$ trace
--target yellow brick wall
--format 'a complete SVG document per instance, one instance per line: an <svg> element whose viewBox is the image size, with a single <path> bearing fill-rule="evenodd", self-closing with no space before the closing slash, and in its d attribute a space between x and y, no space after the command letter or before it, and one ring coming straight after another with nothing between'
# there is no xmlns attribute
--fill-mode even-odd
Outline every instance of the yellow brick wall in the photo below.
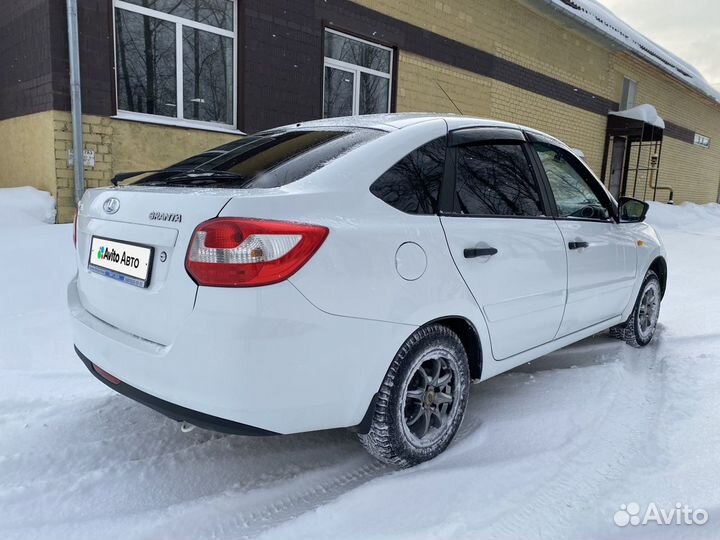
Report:
<svg viewBox="0 0 720 540"><path fill-rule="evenodd" d="M584 37L567 29L557 20L544 17L530 8L532 2L522 2L518 0L353 0L358 4L481 50L507 59L536 71L600 95L605 95L612 76L608 51L595 40Z"/></svg>
<svg viewBox="0 0 720 540"><path fill-rule="evenodd" d="M163 168L196 154L239 138L239 135L172 127L113 119L111 124L113 131L113 174L141 170L150 170Z"/></svg>
<svg viewBox="0 0 720 540"><path fill-rule="evenodd" d="M56 197L56 190L54 168L54 161L53 116L51 112L44 112L0 121L0 188L30 185L42 190L47 191Z"/></svg>
<svg viewBox="0 0 720 540"><path fill-rule="evenodd" d="M62 223L73 219L75 209L74 198L74 169L69 163L69 155L72 151L72 125L70 112L53 111L55 172L57 180L57 195L56 199L58 214L58 221ZM112 153L113 139L112 119L105 117L83 115L83 140L84 150L91 150L95 152L95 166L84 168L84 176L86 188L92 188L108 185L113 175L113 157Z"/></svg>
<svg viewBox="0 0 720 540"><path fill-rule="evenodd" d="M659 183L673 185L676 201L711 202L717 200L720 178L720 106L683 85L661 71L627 53L613 52L601 38L592 33L573 30L559 17L550 17L537 9L538 3L532 0L354 0L359 4L497 56L616 102L621 101L623 76L628 76L638 82L637 104L649 103L655 106L661 116L674 123L710 137L711 149L705 149L665 136ZM585 111L519 88L399 51L397 111L457 112L438 86L436 79L465 114L484 116L534 127L557 137L584 152L591 167L600 175L607 117Z"/></svg>
<svg viewBox="0 0 720 540"><path fill-rule="evenodd" d="M492 80L411 54L400 51L399 58L397 100L397 112L431 112L458 114L458 108L464 115L489 116L491 109L490 103Z"/></svg>
<svg viewBox="0 0 720 540"><path fill-rule="evenodd" d="M85 167L84 175L87 188L106 186L116 173L160 169L198 153L238 138L238 135L177 128L120 120L106 117L83 115L83 135L84 149L95 151L95 167ZM74 170L68 163L68 151L72 149L71 117L68 112L53 111L51 124L54 128L54 151L49 154L55 158L54 171L57 181L56 195L59 223L72 221L74 213Z"/></svg>
<svg viewBox="0 0 720 540"><path fill-rule="evenodd" d="M712 139L709 150L665 136L660 164L659 185L671 185L675 191L675 200L702 203L716 201L720 182L720 106L712 105L708 99L691 91L679 82L630 55L622 52L612 55L612 66L617 84L615 89L616 95L621 95L623 76L638 81L636 103L649 103L655 106L660 116L670 122L693 130ZM665 194L657 200L666 200Z"/></svg>
<svg viewBox="0 0 720 540"><path fill-rule="evenodd" d="M590 167L600 176L606 124L606 118L509 85L498 81L493 82L491 117L521 124L551 134L573 147L582 150Z"/></svg>
<svg viewBox="0 0 720 540"><path fill-rule="evenodd" d="M49 111L0 121L0 188L30 185L49 192L56 200L58 213L57 218L60 223L72 221L75 209L74 198L74 171L68 160L72 147L72 128L70 112ZM113 176L120 172L162 168L198 153L236 139L238 135L177 128L123 121L106 117L83 115L83 149L95 151L95 165L84 169L86 187L91 188L109 185Z"/></svg>

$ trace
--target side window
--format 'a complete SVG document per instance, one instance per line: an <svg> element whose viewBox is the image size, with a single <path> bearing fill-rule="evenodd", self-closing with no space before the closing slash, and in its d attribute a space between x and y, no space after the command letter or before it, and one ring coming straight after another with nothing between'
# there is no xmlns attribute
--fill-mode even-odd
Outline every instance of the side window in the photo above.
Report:
<svg viewBox="0 0 720 540"><path fill-rule="evenodd" d="M533 177L522 144L491 144L483 143L459 146L456 150L456 210L462 214L484 216L522 216L535 217L544 215L539 186Z"/></svg>
<svg viewBox="0 0 720 540"><path fill-rule="evenodd" d="M377 179L370 188L371 192L386 203L403 212L413 214L433 214L437 213L438 196L444 171L446 144L446 137L441 137L422 146L407 155Z"/></svg>
<svg viewBox="0 0 720 540"><path fill-rule="evenodd" d="M555 199L559 217L605 220L609 219L610 213L601 200L600 195L593 188L594 179L579 167L573 164L574 159L563 149L542 143L532 143L539 156L545 171Z"/></svg>

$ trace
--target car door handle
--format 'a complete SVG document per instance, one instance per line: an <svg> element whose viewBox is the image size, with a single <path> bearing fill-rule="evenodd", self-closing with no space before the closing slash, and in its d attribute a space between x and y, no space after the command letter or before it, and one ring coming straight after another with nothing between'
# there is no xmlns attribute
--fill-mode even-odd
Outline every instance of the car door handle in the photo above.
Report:
<svg viewBox="0 0 720 540"><path fill-rule="evenodd" d="M570 250L572 250L589 247L589 243L584 241L572 241L574 242L569 242L568 246Z"/></svg>
<svg viewBox="0 0 720 540"><path fill-rule="evenodd" d="M464 257L469 259L470 258L482 257L487 256L492 256L498 253L498 250L495 248L490 247L486 248L468 248L464 249Z"/></svg>

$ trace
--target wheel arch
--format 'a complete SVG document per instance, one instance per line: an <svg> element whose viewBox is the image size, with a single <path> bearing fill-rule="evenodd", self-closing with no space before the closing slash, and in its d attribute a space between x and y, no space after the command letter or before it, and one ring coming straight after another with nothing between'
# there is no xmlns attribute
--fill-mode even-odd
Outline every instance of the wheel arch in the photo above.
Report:
<svg viewBox="0 0 720 540"><path fill-rule="evenodd" d="M434 324L439 324L444 326L455 333L461 341L468 357L468 364L471 381L479 381L482 375L483 363L483 349L480 336L474 324L468 318L461 316L443 316L429 321L415 329L413 333L418 330ZM372 397L369 405L363 418L358 425L348 427L351 431L362 434L368 433L375 411L378 397L377 391Z"/></svg>
<svg viewBox="0 0 720 540"><path fill-rule="evenodd" d="M471 380L478 380L481 378L483 365L483 349L479 334L476 328L472 322L466 318L461 316L445 316L430 321L421 326L424 327L433 324L440 324L446 327L455 333L461 341L467 353Z"/></svg>
<svg viewBox="0 0 720 540"><path fill-rule="evenodd" d="M657 256L651 263L648 268L648 270L653 270L658 276L660 281L662 298L664 297L666 289L667 281L667 264L665 258L662 256Z"/></svg>

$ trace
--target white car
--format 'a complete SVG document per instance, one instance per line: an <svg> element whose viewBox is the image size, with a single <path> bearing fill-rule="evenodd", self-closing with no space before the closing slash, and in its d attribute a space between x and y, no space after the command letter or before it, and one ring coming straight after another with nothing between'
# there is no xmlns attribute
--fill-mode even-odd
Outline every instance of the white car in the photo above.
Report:
<svg viewBox="0 0 720 540"><path fill-rule="evenodd" d="M468 400L469 386L606 329L635 346L647 345L653 337L667 278L665 251L655 231L643 221L649 205L633 199L615 200L569 147L548 135L516 125L466 117L401 114L319 120L287 126L245 137L192 168L175 167L126 181L116 187L88 190L76 219L77 273L68 290L76 350L91 372L111 388L175 419L229 433L265 435L350 427L375 457L402 467L434 458L447 447L460 425Z"/></svg>

